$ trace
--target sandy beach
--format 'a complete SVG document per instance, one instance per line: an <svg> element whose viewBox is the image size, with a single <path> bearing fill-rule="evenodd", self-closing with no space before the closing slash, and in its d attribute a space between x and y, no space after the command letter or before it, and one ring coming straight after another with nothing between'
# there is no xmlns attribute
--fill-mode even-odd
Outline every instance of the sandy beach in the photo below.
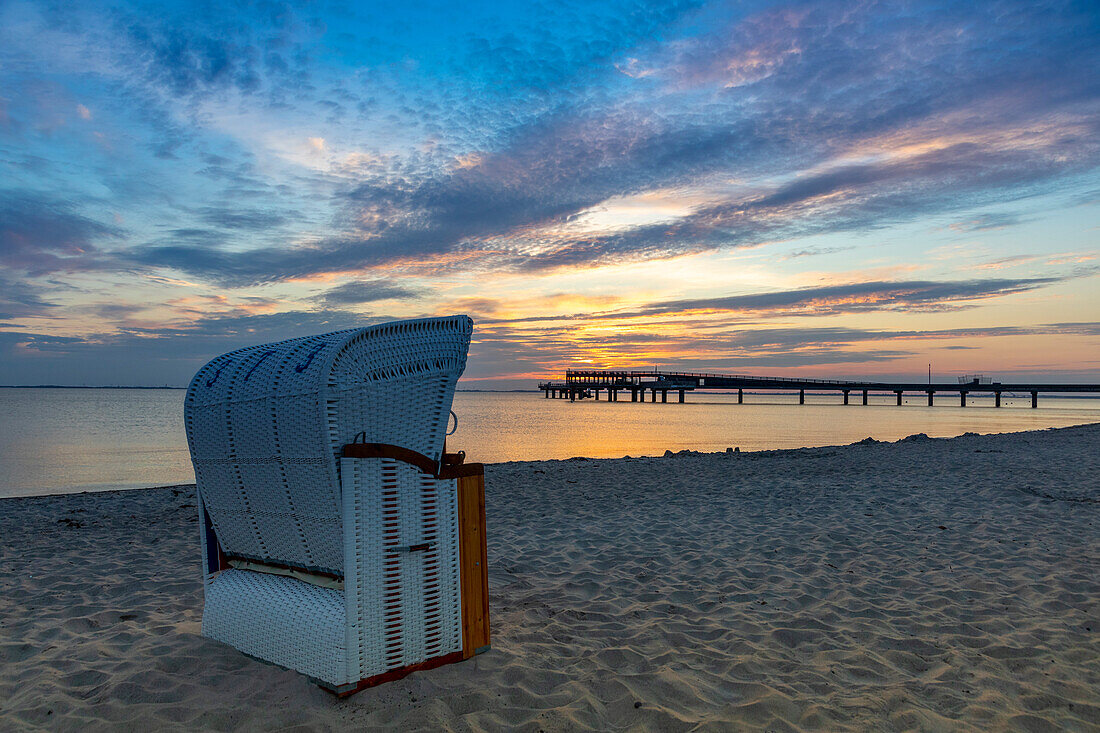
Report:
<svg viewBox="0 0 1100 733"><path fill-rule="evenodd" d="M341 730L350 726L438 730L1068 730L1100 730L1100 424L1055 430L793 450L495 464L486 468L493 650L468 662L421 673L339 701L297 674L258 662L199 635L202 602L193 486L0 500L0 730L207 729Z"/></svg>

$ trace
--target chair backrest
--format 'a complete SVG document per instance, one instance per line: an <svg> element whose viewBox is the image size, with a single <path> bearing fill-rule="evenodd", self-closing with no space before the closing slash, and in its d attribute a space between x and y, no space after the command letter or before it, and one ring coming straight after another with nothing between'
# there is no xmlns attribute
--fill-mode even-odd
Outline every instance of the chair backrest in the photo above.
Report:
<svg viewBox="0 0 1100 733"><path fill-rule="evenodd" d="M199 370L188 389L185 406L186 431L201 500L212 521L222 548L230 556L343 575L343 543L338 459L343 446L365 432L365 441L398 445L440 460L455 385L465 366L473 323L466 315L394 322L245 348L219 356Z"/></svg>

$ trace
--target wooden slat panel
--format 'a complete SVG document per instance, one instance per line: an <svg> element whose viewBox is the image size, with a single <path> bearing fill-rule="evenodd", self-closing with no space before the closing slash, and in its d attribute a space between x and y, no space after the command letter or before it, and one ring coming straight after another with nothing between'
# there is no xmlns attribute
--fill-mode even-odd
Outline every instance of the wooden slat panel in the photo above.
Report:
<svg viewBox="0 0 1100 733"><path fill-rule="evenodd" d="M488 647L490 642L487 566L487 549L485 529L484 473L459 478L457 483L458 495L462 605L463 658L468 658Z"/></svg>

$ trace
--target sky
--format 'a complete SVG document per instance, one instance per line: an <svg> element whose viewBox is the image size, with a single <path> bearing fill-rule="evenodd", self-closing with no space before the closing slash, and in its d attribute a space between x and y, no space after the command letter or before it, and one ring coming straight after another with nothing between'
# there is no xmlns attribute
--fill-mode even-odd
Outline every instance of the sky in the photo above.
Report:
<svg viewBox="0 0 1100 733"><path fill-rule="evenodd" d="M1100 5L1094 2L842 2L219 3L0 2L0 384L183 385L211 357L242 346L405 318L466 312L476 323L464 387L520 389L573 368L647 368L831 378L924 378L983 373L1001 380L1100 381Z"/></svg>

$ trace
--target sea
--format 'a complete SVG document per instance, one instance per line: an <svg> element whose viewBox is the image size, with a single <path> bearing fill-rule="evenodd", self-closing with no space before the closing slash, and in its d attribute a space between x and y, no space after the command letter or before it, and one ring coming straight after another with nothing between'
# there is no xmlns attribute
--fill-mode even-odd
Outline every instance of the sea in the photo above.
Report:
<svg viewBox="0 0 1100 733"><path fill-rule="evenodd" d="M992 397L969 395L967 408L959 407L957 394L937 396L935 406L927 407L925 394L909 395L898 408L893 394L871 395L866 407L857 392L845 407L839 394L807 394L805 405L799 405L797 394L746 394L743 405L732 394L689 392L683 405L676 402L674 391L668 403L545 399L542 392L458 391L453 406L458 419L457 431L448 439L448 450L465 450L468 460L488 463L585 457L659 456L668 451L694 450L712 452L735 448L746 451L849 444L868 437L889 442L920 432L935 437L1033 430L1100 422L1100 398L1040 396L1038 409L1031 409L1029 394L1003 398L1002 408L994 408ZM188 484L194 480L183 427L184 389L0 388L0 498Z"/></svg>

